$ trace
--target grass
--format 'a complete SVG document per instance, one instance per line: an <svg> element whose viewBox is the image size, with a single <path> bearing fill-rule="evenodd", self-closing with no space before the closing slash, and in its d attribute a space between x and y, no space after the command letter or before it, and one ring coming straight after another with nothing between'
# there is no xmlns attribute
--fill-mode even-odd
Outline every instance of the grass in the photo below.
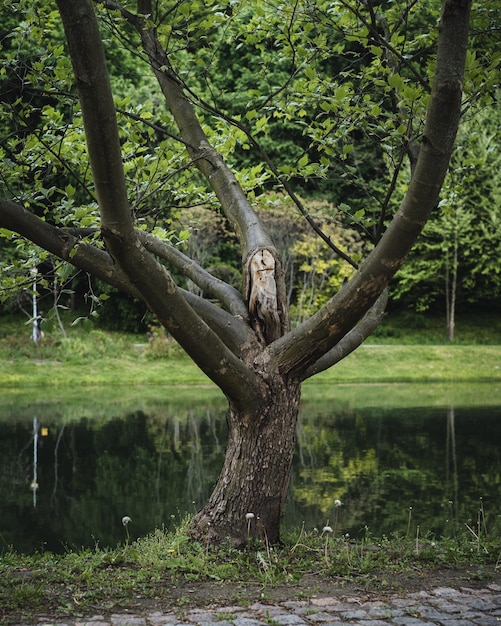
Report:
<svg viewBox="0 0 501 626"><path fill-rule="evenodd" d="M355 543L346 537L326 536L320 532L291 532L285 537L282 546L275 548L256 542L249 543L247 549L239 551L226 546L216 550L191 540L187 532L188 519L174 532L170 533L159 530L130 544L124 539L124 544L112 550L97 549L54 556L50 553L22 556L7 550L0 558L0 615L27 616L41 612L56 615L83 615L98 608L103 612L119 605L122 610L137 605L138 599L167 599L179 610L186 600L182 585L209 583L211 600L218 586L222 586L227 597L234 593L242 601L242 589L256 584L263 598L271 587L279 585L299 585L305 574L319 581L336 581L340 585L355 578L358 588L382 588L389 576L404 575L411 571L414 577L422 576L425 571L466 566L487 579L499 568L501 540L482 537L481 541L466 531L463 535L434 541L429 538L393 537L375 541L369 537ZM198 595L189 599L192 605L208 599Z"/></svg>
<svg viewBox="0 0 501 626"><path fill-rule="evenodd" d="M89 323L75 326L67 325L67 337L63 338L54 324L46 323L44 340L35 344L30 338L30 328L21 319L0 318L0 387L46 387L135 386L214 387L208 378L182 352L176 344L157 329L149 337L98 330ZM482 323L477 317L465 327L459 336L469 338L473 343L449 342L444 338L442 324L434 318L412 325L406 316L396 318L392 324L386 322L370 340L336 366L314 378L315 384L434 382L501 381L501 325L495 318L486 318ZM472 341L476 337L480 343Z"/></svg>
<svg viewBox="0 0 501 626"><path fill-rule="evenodd" d="M211 384L208 378L184 355L173 341L157 332L153 338L117 332L108 332L97 329L89 324L67 328L67 337L63 338L56 328L50 325L46 327L44 339L36 344L30 339L29 328L20 321L0 318L0 386L11 387L53 387L77 385L81 386L110 385L117 386L160 385L207 386Z"/></svg>

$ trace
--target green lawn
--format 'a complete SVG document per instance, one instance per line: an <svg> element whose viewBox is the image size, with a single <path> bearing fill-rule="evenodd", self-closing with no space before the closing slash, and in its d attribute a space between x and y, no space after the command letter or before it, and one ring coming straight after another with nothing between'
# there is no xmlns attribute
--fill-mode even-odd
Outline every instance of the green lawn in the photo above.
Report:
<svg viewBox="0 0 501 626"><path fill-rule="evenodd" d="M166 340L161 332L149 341L146 337L115 332L106 332L87 326L68 327L68 338L63 338L56 327L48 327L44 340L37 344L31 341L28 328L22 320L0 318L0 387L54 387L111 385L118 386L162 385L181 387L192 386L211 387L212 383L180 350L172 340ZM437 334L428 322L423 329L408 329L406 336L397 325L384 328L373 338L334 367L312 379L318 384L430 382L462 382L501 381L501 344L498 331L492 324L484 324L482 333L477 332L483 342L470 344L445 342L429 343L424 339ZM475 329L469 326L467 336L475 337Z"/></svg>

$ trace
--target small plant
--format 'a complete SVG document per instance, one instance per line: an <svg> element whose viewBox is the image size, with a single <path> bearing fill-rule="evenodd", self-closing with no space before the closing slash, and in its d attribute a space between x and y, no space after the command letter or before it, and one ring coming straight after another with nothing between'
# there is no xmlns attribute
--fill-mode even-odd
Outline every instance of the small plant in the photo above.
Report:
<svg viewBox="0 0 501 626"><path fill-rule="evenodd" d="M487 548L482 545L482 536L485 536L485 540L487 543L488 537L485 514L482 497L481 496L479 508L477 512L477 517L476 532L466 523L465 525L468 530L474 537L476 541L477 552L478 554L481 550L483 546L483 551L487 552Z"/></svg>
<svg viewBox="0 0 501 626"><path fill-rule="evenodd" d="M328 563L328 550L329 536L332 535L333 531L332 527L328 525L327 521L327 525L323 527L322 531L322 535L325 535L324 554L325 559Z"/></svg>
<svg viewBox="0 0 501 626"><path fill-rule="evenodd" d="M454 539L457 539L457 534L455 517L454 508L454 502L451 500L448 501L449 509L449 518L452 524L453 534Z"/></svg>
<svg viewBox="0 0 501 626"><path fill-rule="evenodd" d="M408 538L410 534L411 523L412 519L412 510L413 510L412 506L410 506L408 512L408 521L407 525L406 538Z"/></svg>
<svg viewBox="0 0 501 626"><path fill-rule="evenodd" d="M264 525L261 521L259 516L257 516L257 527L259 534L260 534L265 545L266 550L269 560L271 557L271 550L266 529Z"/></svg>
<svg viewBox="0 0 501 626"><path fill-rule="evenodd" d="M128 516L124 516L122 519L122 523L125 528L126 534L126 542L128 546L130 540L130 536L128 526L131 521L132 521L130 517Z"/></svg>
<svg viewBox="0 0 501 626"><path fill-rule="evenodd" d="M247 539L249 542L250 538L250 533L252 521L255 517L254 513L250 512L248 512L245 517L246 517L247 523Z"/></svg>
<svg viewBox="0 0 501 626"><path fill-rule="evenodd" d="M336 533L338 521L339 515L339 510L342 505L342 504L341 500L337 499L336 498L334 502L335 512L334 528L333 533L335 537Z"/></svg>

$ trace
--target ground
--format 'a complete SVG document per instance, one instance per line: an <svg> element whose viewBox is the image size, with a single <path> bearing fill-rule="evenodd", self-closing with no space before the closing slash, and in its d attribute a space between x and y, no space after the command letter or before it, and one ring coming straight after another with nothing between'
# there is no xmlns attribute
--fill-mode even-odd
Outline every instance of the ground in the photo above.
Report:
<svg viewBox="0 0 501 626"><path fill-rule="evenodd" d="M158 610L175 612L182 619L183 613L197 607L210 607L245 606L258 602L276 604L290 600L303 600L311 598L332 597L342 600L349 599L362 602L370 600L384 600L394 595L405 595L412 592L427 591L440 587L480 589L491 583L501 585L501 568L491 564L479 570L478 566L454 568L442 568L430 571L408 570L404 573L381 572L358 578L343 579L329 578L316 574L306 573L299 581L269 585L257 583L227 583L191 581L180 581L175 584L162 581L156 582L150 597L137 596L117 599L109 598L100 602L80 603L80 592L74 589L59 588L51 599L46 597L39 609L9 611L0 605L0 624L38 623L38 616L43 615L44 621L61 622L65 616L110 615L117 612L144 615Z"/></svg>
<svg viewBox="0 0 501 626"><path fill-rule="evenodd" d="M251 603L261 599L270 603L291 600L325 596L343 598L347 597L376 598L391 594L404 594L441 587L460 588L458 587L481 588L493 582L501 585L501 568L484 567L480 573L476 567L472 569L467 567L440 569L421 573L417 570L393 575L388 572L379 572L370 577L347 579L326 578L316 574L305 574L301 580L269 586L264 586L258 583L229 583L197 582L192 584L184 582L160 591L160 595L165 603L166 596L171 600L173 609L176 605L200 606ZM154 606L155 600L138 599L136 607Z"/></svg>

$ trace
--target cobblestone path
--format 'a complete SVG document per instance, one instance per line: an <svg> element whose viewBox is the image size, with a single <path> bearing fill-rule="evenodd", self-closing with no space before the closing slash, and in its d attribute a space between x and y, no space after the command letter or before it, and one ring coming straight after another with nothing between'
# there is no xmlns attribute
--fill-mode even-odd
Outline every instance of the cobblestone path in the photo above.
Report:
<svg viewBox="0 0 501 626"><path fill-rule="evenodd" d="M90 617L53 621L43 616L28 624L24 623L17 626L349 626L501 626L501 585L491 584L482 589L440 587L431 591L389 596L383 600L364 600L354 597L340 599L332 597L313 598L308 600L294 600L271 604L255 603L246 607L234 606L211 608L184 609L182 613L158 610L141 615L118 613L107 616L97 615Z"/></svg>

